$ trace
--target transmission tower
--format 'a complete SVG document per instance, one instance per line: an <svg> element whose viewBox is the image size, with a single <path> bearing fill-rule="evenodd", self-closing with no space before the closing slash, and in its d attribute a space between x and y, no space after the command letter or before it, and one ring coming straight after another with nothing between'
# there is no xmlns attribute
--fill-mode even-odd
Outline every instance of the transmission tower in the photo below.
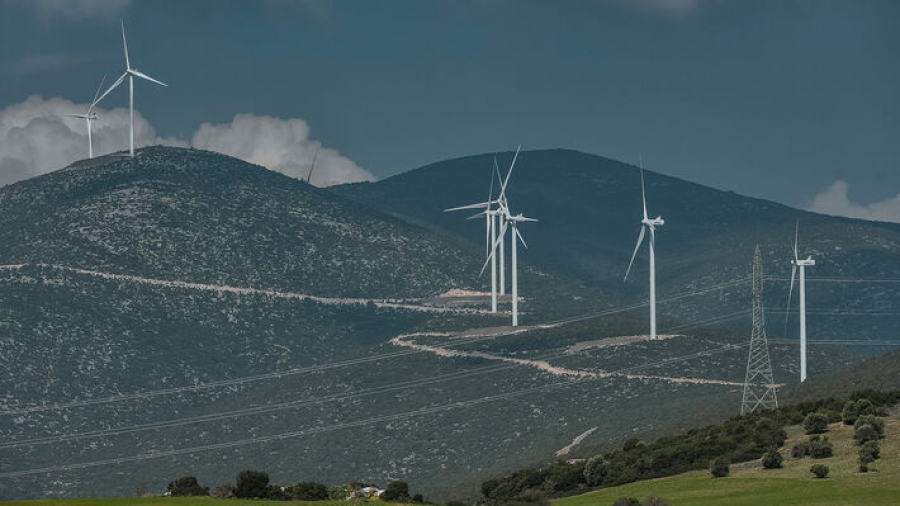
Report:
<svg viewBox="0 0 900 506"><path fill-rule="evenodd" d="M763 305L763 277L761 253L757 244L754 255L752 279L753 293L753 328L751 336L741 409L741 415L751 413L760 408L765 409L777 409L777 399L766 335Z"/></svg>

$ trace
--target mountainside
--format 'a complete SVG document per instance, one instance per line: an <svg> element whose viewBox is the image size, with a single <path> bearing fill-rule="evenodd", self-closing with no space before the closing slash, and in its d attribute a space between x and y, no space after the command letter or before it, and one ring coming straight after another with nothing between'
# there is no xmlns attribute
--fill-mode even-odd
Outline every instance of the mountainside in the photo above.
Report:
<svg viewBox="0 0 900 506"><path fill-rule="evenodd" d="M160 279L187 280L198 283L262 288L340 297L412 297L433 295L461 284L473 285L478 260L429 232L267 169L211 152L162 147L142 148L134 159L115 155L79 162L68 168L0 189L0 264L50 264Z"/></svg>
<svg viewBox="0 0 900 506"><path fill-rule="evenodd" d="M896 330L900 325L895 302L900 296L900 225L830 217L789 208L782 205L715 189L645 170L649 216L661 215L666 223L656 231L657 273L661 313L681 322L717 321L728 325L722 318L749 310L749 274L754 245L760 244L768 279L766 295L770 319L769 335L782 336L795 220L800 219L800 255L812 255L818 263L806 272L810 337L819 340L900 340ZM641 214L640 175L636 167L602 157L566 150L522 151L507 190L512 212L541 219L521 227L529 246L524 258L542 270L559 273L632 300L647 299L647 243L642 247L628 282L621 281L638 236ZM374 183L355 184L334 188L337 193L413 221L459 235L476 244L484 244L483 220L466 221L466 212L445 213L442 209L487 200L493 155L487 154L439 162ZM514 153L497 153L497 158L504 175ZM786 337L796 338L796 319L794 315ZM685 297L686 293L717 286L698 297ZM791 311L796 314L796 296Z"/></svg>

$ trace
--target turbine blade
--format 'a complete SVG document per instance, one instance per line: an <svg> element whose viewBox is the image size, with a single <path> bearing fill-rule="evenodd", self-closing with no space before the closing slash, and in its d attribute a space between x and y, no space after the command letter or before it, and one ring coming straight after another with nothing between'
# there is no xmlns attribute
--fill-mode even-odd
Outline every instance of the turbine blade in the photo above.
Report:
<svg viewBox="0 0 900 506"><path fill-rule="evenodd" d="M640 247L645 236L646 227L642 225L636 245L632 257L625 275L624 279L626 282L634 261L637 253Z"/></svg>
<svg viewBox="0 0 900 506"><path fill-rule="evenodd" d="M314 157L311 164L306 181L309 185L310 184L311 176L313 172L317 158L319 150L321 146L318 146L315 152Z"/></svg>
<svg viewBox="0 0 900 506"><path fill-rule="evenodd" d="M83 119L87 119L87 115L77 114L65 114L62 116L69 117Z"/></svg>
<svg viewBox="0 0 900 506"><path fill-rule="evenodd" d="M462 210L475 209L485 208L489 207L491 202L485 202L463 206L445 209L444 212L449 212Z"/></svg>
<svg viewBox="0 0 900 506"><path fill-rule="evenodd" d="M527 249L528 247L521 233L518 229L518 227L514 227L513 229L518 238L521 242L523 246Z"/></svg>
<svg viewBox="0 0 900 506"><path fill-rule="evenodd" d="M485 253L487 259L489 257L490 249L490 234L493 218L486 212L478 214L484 214L486 217L486 230L485 249ZM476 215L469 218L470 219L474 219Z"/></svg>
<svg viewBox="0 0 900 506"><path fill-rule="evenodd" d="M795 228L795 238L793 250L795 260L799 260L798 253L799 231L799 218L797 218Z"/></svg>
<svg viewBox="0 0 900 506"><path fill-rule="evenodd" d="M468 217L467 220L471 220L474 219L479 218L486 215L486 211L484 211Z"/></svg>
<svg viewBox="0 0 900 506"><path fill-rule="evenodd" d="M98 101L97 99L101 91L106 78L107 78L108 74L104 74L104 75L98 87L93 100L92 101L91 105L89 108L89 113L94 107L96 105Z"/></svg>
<svg viewBox="0 0 900 506"><path fill-rule="evenodd" d="M99 103L104 98L119 85L121 84L128 75L127 71L111 85L94 103Z"/></svg>
<svg viewBox="0 0 900 506"><path fill-rule="evenodd" d="M505 234L506 226L505 221L501 227L501 232L498 236L496 240L491 248L490 253L487 258L479 274L479 278L483 274L495 252L497 247L503 240Z"/></svg>
<svg viewBox="0 0 900 506"><path fill-rule="evenodd" d="M648 218L647 205L646 201L645 190L644 176L643 171L642 156L641 154L639 165L640 165L641 185L642 194L643 212L643 217L646 221Z"/></svg>
<svg viewBox="0 0 900 506"><path fill-rule="evenodd" d="M168 87L168 85L147 75L140 72L136 70L130 70L130 73L133 75L163 86Z"/></svg>
<svg viewBox="0 0 900 506"><path fill-rule="evenodd" d="M787 327L789 316L789 312L791 305L792 293L794 285L797 267L797 266L793 264L791 274L791 279L789 291L789 296L787 302L787 308L785 313L785 317L784 326L783 336L786 336L787 331Z"/></svg>
<svg viewBox="0 0 900 506"><path fill-rule="evenodd" d="M502 193L504 193L514 168L521 148L521 143L517 148L509 169L508 173L503 183L502 188Z"/></svg>
<svg viewBox="0 0 900 506"><path fill-rule="evenodd" d="M126 67L129 71L131 69L129 56L126 37L125 32L124 26L124 22L122 19L121 25L123 40L124 51L126 60Z"/></svg>

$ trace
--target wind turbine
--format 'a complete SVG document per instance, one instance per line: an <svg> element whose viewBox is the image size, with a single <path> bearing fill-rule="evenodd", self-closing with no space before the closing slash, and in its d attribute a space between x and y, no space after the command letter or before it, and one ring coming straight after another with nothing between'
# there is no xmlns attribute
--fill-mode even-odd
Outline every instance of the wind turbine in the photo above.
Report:
<svg viewBox="0 0 900 506"><path fill-rule="evenodd" d="M84 114L68 114L64 116L75 118L84 119L86 123L88 135L89 157L91 159L93 158L92 135L92 121L97 119L97 115L92 111L99 101L98 96L107 76L105 74L86 113Z"/></svg>
<svg viewBox="0 0 900 506"><path fill-rule="evenodd" d="M650 220L648 216L644 184L642 159L640 163L641 184L643 208L643 218L641 221L641 228L635 249L624 278L627 282L628 275L635 259L637 253L642 244L646 230L650 230L649 248L650 278L650 340L657 340L656 311L656 291L655 268L655 231L656 227L663 226L665 222L660 216Z"/></svg>
<svg viewBox="0 0 900 506"><path fill-rule="evenodd" d="M789 312L795 278L798 269L799 267L799 292L800 306L799 310L800 318L800 382L806 381L807 376L807 345L806 322L806 304L805 281L805 267L810 266L815 266L815 262L810 255L806 259L800 260L798 253L799 229L799 220L798 218L795 229L795 239L793 247L794 258L791 260L792 268L788 302L788 310ZM788 313L786 313L785 320L785 327L787 324Z"/></svg>
<svg viewBox="0 0 900 506"><path fill-rule="evenodd" d="M115 81L106 92L102 95L98 101L102 99L124 81L128 77L129 89L130 130L130 137L129 152L132 157L134 156L134 78L137 77L154 83L163 86L169 86L164 83L138 71L136 68L131 68L124 26L124 22L122 22L122 30L123 44L126 62L126 69L122 76Z"/></svg>

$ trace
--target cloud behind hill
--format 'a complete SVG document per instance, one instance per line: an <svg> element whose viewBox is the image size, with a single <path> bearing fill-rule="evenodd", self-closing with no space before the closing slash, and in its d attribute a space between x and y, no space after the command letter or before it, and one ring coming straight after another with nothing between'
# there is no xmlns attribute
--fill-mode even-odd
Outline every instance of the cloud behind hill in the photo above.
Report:
<svg viewBox="0 0 900 506"><path fill-rule="evenodd" d="M877 221L894 222L900 222L900 194L888 199L865 205L854 202L849 198L849 184L843 180L837 180L826 189L815 196L807 209L818 213Z"/></svg>

